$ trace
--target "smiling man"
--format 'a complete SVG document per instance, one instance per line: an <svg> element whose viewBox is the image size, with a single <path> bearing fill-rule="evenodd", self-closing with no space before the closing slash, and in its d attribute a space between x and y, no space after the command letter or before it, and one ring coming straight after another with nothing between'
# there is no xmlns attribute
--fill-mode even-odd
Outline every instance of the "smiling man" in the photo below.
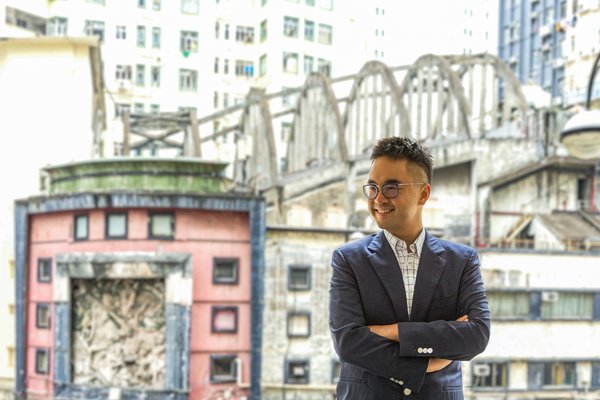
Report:
<svg viewBox="0 0 600 400"><path fill-rule="evenodd" d="M343 364L337 387L337 398L341 400L418 399L463 400L462 376L460 360L469 360L486 349L490 332L490 314L479 268L480 264L475 250L464 245L441 240L429 234L423 226L422 217L423 207L430 196L433 160L427 148L406 137L383 138L374 146L371 156L372 163L368 182L363 188L371 215L382 230L378 233L344 245L333 253L329 304L330 326L335 348Z"/></svg>

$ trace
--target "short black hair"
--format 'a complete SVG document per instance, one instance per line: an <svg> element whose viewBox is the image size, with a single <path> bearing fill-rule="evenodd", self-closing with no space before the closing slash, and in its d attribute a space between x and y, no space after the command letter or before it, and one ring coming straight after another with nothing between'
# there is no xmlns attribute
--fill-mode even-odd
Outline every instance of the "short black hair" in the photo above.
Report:
<svg viewBox="0 0 600 400"><path fill-rule="evenodd" d="M416 141L406 137L401 137L395 136L380 139L373 147L370 159L373 161L380 157L387 157L394 160L406 160L414 163L423 169L426 174L429 184L432 180L433 164L433 158L430 152L429 148L420 144Z"/></svg>

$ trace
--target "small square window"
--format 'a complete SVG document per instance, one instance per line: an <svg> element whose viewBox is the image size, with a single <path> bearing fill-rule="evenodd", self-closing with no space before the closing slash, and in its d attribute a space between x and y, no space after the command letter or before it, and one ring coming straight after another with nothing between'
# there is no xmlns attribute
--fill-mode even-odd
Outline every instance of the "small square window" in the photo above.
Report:
<svg viewBox="0 0 600 400"><path fill-rule="evenodd" d="M158 239L174 239L175 223L175 218L174 213L168 212L149 212L149 232L148 234L149 238Z"/></svg>
<svg viewBox="0 0 600 400"><path fill-rule="evenodd" d="M233 285L238 284L239 268L239 258L215 258L213 264L213 284L229 284Z"/></svg>
<svg viewBox="0 0 600 400"><path fill-rule="evenodd" d="M80 215L75 215L74 220L74 240L87 240L89 233L89 218L87 214Z"/></svg>
<svg viewBox="0 0 600 400"><path fill-rule="evenodd" d="M337 360L333 360L332 363L332 378L331 382L336 385L338 381L341 373L341 361Z"/></svg>
<svg viewBox="0 0 600 400"><path fill-rule="evenodd" d="M127 238L127 213L106 213L106 227L105 234L107 239L122 239Z"/></svg>
<svg viewBox="0 0 600 400"><path fill-rule="evenodd" d="M285 383L296 384L309 384L309 361L305 360L286 360L285 375Z"/></svg>
<svg viewBox="0 0 600 400"><path fill-rule="evenodd" d="M50 327L50 308L49 304L45 303L40 303L36 305L36 328L47 329Z"/></svg>
<svg viewBox="0 0 600 400"><path fill-rule="evenodd" d="M35 364L35 369L36 373L44 375L49 375L49 367L50 363L49 362L50 355L48 349L36 349Z"/></svg>
<svg viewBox="0 0 600 400"><path fill-rule="evenodd" d="M38 282L51 282L52 278L52 258L42 258L38 260Z"/></svg>
<svg viewBox="0 0 600 400"><path fill-rule="evenodd" d="M211 355L210 373L211 375L211 383L222 383L235 382L236 378L236 362L235 364L236 356L234 355Z"/></svg>
<svg viewBox="0 0 600 400"><path fill-rule="evenodd" d="M225 307L214 306L212 309L212 333L237 333L238 312L238 308L235 306L229 306Z"/></svg>
<svg viewBox="0 0 600 400"><path fill-rule="evenodd" d="M296 291L305 290L311 290L311 266L307 265L290 265L288 269L288 289Z"/></svg>
<svg viewBox="0 0 600 400"><path fill-rule="evenodd" d="M306 337L310 336L311 332L310 313L306 312L289 312L287 316L287 333L288 337Z"/></svg>

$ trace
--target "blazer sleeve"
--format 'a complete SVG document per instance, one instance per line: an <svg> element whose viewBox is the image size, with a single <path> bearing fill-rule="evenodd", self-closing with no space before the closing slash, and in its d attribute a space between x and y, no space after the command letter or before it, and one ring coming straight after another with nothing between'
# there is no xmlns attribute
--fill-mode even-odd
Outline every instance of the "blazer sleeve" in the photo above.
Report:
<svg viewBox="0 0 600 400"><path fill-rule="evenodd" d="M335 349L342 361L359 366L377 375L400 384L418 394L423 382L428 364L428 359L424 358L406 356L400 357L398 342L393 342L371 332L366 323L356 278L351 268L340 250L336 250L333 255L332 262L332 274L329 293L329 323Z"/></svg>
<svg viewBox="0 0 600 400"><path fill-rule="evenodd" d="M398 322L399 344L399 356L433 357L467 361L484 351L488 343L490 334L490 314L485 291L480 271L480 262L475 250L471 249L471 253L461 276L458 298L458 306L459 316L468 315L469 322L445 321L441 320L429 322Z"/></svg>

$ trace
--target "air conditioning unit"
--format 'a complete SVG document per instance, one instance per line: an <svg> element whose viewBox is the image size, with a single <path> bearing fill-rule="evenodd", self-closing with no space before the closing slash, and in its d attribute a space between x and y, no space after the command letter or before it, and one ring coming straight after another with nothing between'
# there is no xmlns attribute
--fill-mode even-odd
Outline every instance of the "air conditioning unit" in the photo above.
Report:
<svg viewBox="0 0 600 400"><path fill-rule="evenodd" d="M473 366L473 374L478 377L485 377L490 375L491 373L491 369L489 364L477 364Z"/></svg>
<svg viewBox="0 0 600 400"><path fill-rule="evenodd" d="M543 302L554 302L558 301L559 297L559 293L555 291L543 291L541 297Z"/></svg>

